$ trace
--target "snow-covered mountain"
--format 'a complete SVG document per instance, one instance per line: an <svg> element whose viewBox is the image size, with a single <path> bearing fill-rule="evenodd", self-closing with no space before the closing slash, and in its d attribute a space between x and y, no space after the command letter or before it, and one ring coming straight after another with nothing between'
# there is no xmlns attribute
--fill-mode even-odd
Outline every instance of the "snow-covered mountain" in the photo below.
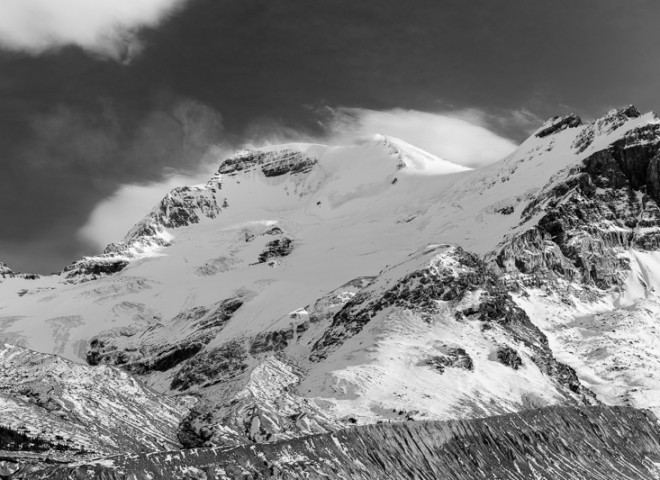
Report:
<svg viewBox="0 0 660 480"><path fill-rule="evenodd" d="M48 362L117 381L116 392L129 392L132 387L170 413L164 433L176 422L179 442L187 447L226 446L277 441L381 422L472 419L555 405L623 405L660 411L660 357L657 352L660 273L660 119L627 106L586 125L576 115L552 118L506 159L476 171L447 162L395 138L380 135L346 146L291 144L240 152L219 162L218 173L205 184L174 189L118 243L109 245L102 254L77 261L57 275L40 277L3 272L0 287L0 339L16 346L63 357ZM10 416L32 426L40 423L14 406ZM141 417L135 429L152 433L153 418ZM20 389L1 390L7 398L20 400ZM172 435L163 433L163 448L171 448ZM92 394L125 405L104 391ZM91 449L101 455L109 451L99 446ZM16 429L6 418L0 426Z"/></svg>

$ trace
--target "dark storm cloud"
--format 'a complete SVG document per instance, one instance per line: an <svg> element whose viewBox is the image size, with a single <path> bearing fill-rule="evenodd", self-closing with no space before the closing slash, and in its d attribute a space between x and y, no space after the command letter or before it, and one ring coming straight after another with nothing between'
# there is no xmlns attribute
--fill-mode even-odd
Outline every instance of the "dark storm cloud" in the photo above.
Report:
<svg viewBox="0 0 660 480"><path fill-rule="evenodd" d="M98 201L112 194L119 184L157 178L170 169L193 172L209 146L219 142L225 137L220 114L211 108L189 99L158 96L152 103L136 110L106 98L88 105L76 102L58 103L43 111L25 111L15 118L3 118L1 123L21 123L19 135L2 137L4 155L2 159L3 174L0 178L0 202L7 207L0 211L2 226L0 249L9 252L9 256L20 261L11 262L25 270L55 270L84 253L93 253L99 247L85 244L75 237L75 233ZM17 254L27 242L40 246L26 255Z"/></svg>
<svg viewBox="0 0 660 480"><path fill-rule="evenodd" d="M21 270L56 270L83 253L93 253L96 248L81 242L75 234L98 202L112 194L121 184L161 179L164 168L193 170L208 143L238 144L243 136L257 136L277 128L313 135L323 134L329 123L322 106L385 110L396 108L434 112L453 111L472 112L499 133L520 141L539 118L573 110L592 117L611 107L632 102L647 110L658 106L656 80L660 66L655 53L660 34L655 26L660 7L655 1L584 0L580 2L564 0L492 0L479 2L424 0L409 2L379 0L310 2L301 0L190 0L184 9L152 30L142 30L138 37L144 50L127 65L89 55L75 46L37 57L7 52L0 55L0 149L2 165L0 180L0 258ZM20 254L22 246L33 249L29 255Z"/></svg>
<svg viewBox="0 0 660 480"><path fill-rule="evenodd" d="M422 110L471 106L506 109L526 106L553 114L559 103L599 113L604 91L611 103L655 100L648 86L644 92L636 88L646 73L656 72L655 62L641 62L658 39L655 21L660 10L656 2L599 0L569 1L491 0L478 2L422 0L412 2L390 1L233 1L197 0L182 15L152 34L154 47L137 63L142 74L164 73L170 85L217 105L228 118L245 121L256 115L270 114L297 122L301 105L323 103L383 109L398 105ZM639 98L628 99L631 92L639 92ZM208 78L219 79L220 83L206 82Z"/></svg>

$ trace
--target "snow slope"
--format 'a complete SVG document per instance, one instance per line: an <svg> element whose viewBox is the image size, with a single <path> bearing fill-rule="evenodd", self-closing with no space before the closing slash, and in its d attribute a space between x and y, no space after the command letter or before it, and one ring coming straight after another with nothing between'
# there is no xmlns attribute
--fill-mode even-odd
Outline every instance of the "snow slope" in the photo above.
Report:
<svg viewBox="0 0 660 480"><path fill-rule="evenodd" d="M111 262L130 260L130 264L119 273L94 282L77 283L86 274L69 270L57 277L48 277L34 281L13 280L2 284L3 316L20 311L21 321L3 322L3 337L41 351L61 354L73 360L85 359L81 342L86 342L102 328L153 324L162 317L173 317L188 306L207 305L232 296L240 288L260 293L249 315L252 319L248 326L237 318L235 324L258 331L268 326L277 327L276 319L289 315L293 306L303 305L357 276L376 273L385 265L410 253L410 235L425 226L409 220L422 208L428 208L453 180L453 175L416 175L438 167L430 166L434 161L451 171L465 170L414 149L401 154L403 142L378 137L357 146L333 147L294 145L280 148L311 152L320 161L308 174L265 177L260 171L248 170L235 175L220 175L207 184L193 188L196 209L202 197L221 181L223 187L214 194L217 205L228 204L221 212L206 211L217 217L209 220L201 207L200 223L174 229L163 228L154 235L134 235L141 225L128 234L128 247L109 257ZM286 262L274 271L268 264L252 265L273 235L261 235L276 226L294 241L295 262ZM105 326L88 320L103 317ZM22 289L29 290L22 297L16 294ZM416 193L424 189L427 198ZM58 289L56 297L50 288ZM254 235L254 241L244 241Z"/></svg>

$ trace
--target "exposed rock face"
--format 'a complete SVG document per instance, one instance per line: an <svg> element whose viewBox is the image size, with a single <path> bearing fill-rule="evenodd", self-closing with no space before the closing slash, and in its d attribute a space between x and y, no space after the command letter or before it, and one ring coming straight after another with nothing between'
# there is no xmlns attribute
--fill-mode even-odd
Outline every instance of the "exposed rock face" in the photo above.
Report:
<svg viewBox="0 0 660 480"><path fill-rule="evenodd" d="M91 463L74 467L53 467L40 471L19 473L13 478L54 479L76 478L80 480L96 478L116 479L125 478L160 480L180 478L219 479L365 479L428 479L449 478L459 480L492 479L511 480L540 479L591 480L615 477L622 480L657 479L660 441L655 417L649 413L627 408L596 408L550 408L476 420L444 422L411 422L350 428L331 434L325 434L283 442L231 449L201 449L145 455L116 457L109 463Z"/></svg>
<svg viewBox="0 0 660 480"><path fill-rule="evenodd" d="M109 256L110 257L92 258L86 258L67 267L63 271L65 277L70 279L79 276L84 276L91 280L103 275L107 275L119 272L128 265L128 260Z"/></svg>
<svg viewBox="0 0 660 480"><path fill-rule="evenodd" d="M580 153L586 150L593 142L596 137L609 134L626 123L629 119L638 118L642 116L635 106L631 105L620 109L614 109L610 111L604 116L598 119L594 122L588 125L578 136L575 140L572 146L576 151Z"/></svg>
<svg viewBox="0 0 660 480"><path fill-rule="evenodd" d="M119 272L125 268L131 260L157 248L169 246L170 236L166 230L199 223L202 218L213 219L224 209L229 207L225 198L219 204L216 195L221 188L220 180L216 176L204 185L190 186L175 188L141 221L132 228L122 242L110 243L102 254L84 258L65 268L62 273L64 278L70 283L79 283L92 280Z"/></svg>
<svg viewBox="0 0 660 480"><path fill-rule="evenodd" d="M511 367L516 371L522 364L522 360L516 351L516 350L508 346L504 346L497 350L497 357L500 362Z"/></svg>
<svg viewBox="0 0 660 480"><path fill-rule="evenodd" d="M134 328L111 330L92 339L87 354L87 361L92 365L106 364L118 366L134 374L143 375L156 371L165 372L175 367L194 356L204 348L223 328L244 302L239 296L222 301L209 307L196 307L182 312L165 324L156 323L143 329ZM177 380L174 384L180 387Z"/></svg>
<svg viewBox="0 0 660 480"><path fill-rule="evenodd" d="M634 130L604 150L596 152L565 174L565 179L553 184L527 206L523 212L523 223L539 217L535 226L504 243L496 259L498 266L509 272L516 271L533 276L536 280L526 279L532 283L553 274L570 281L575 280L604 289L620 284L626 278L628 269L627 260L618 254L623 249L633 248L644 250L657 248L660 243L660 212L658 208L660 179L658 169L660 149L660 124L651 124ZM603 125L618 125L621 118L635 113L626 111L615 113Z"/></svg>
<svg viewBox="0 0 660 480"><path fill-rule="evenodd" d="M40 279L39 275L27 273L19 273L15 272L8 266L4 263L0 261L0 279L9 278L21 278L31 280Z"/></svg>
<svg viewBox="0 0 660 480"><path fill-rule="evenodd" d="M271 259L286 256L290 254L293 250L293 241L286 237L282 237L282 238L271 241L266 244L266 248L261 252L258 258L259 263L263 263L268 261Z"/></svg>
<svg viewBox="0 0 660 480"><path fill-rule="evenodd" d="M215 218L223 207L223 203L219 204L214 194L222 188L218 179L214 178L205 185L199 186L175 188L158 204L146 218L135 226L126 236L125 242L128 243L141 237L158 237L163 228L175 228L198 223L204 217L211 219Z"/></svg>
<svg viewBox="0 0 660 480"><path fill-rule="evenodd" d="M144 387L124 372L107 366L95 368L72 363L52 355L47 355L8 345L0 345L0 361L4 367L0 370L0 401L3 413L0 424L8 441L0 449L32 452L54 448L70 455L119 453L128 450L133 451L169 449L177 447L176 428L188 409L183 403L163 397Z"/></svg>
<svg viewBox="0 0 660 480"><path fill-rule="evenodd" d="M445 245L443 249L443 254L436 259L434 263L423 269L407 274L383 292L383 284L389 283L387 276L383 276L355 296L338 312L333 316L332 325L316 343L313 348L312 361L318 361L326 357L331 350L362 330L367 323L379 312L391 306L411 308L430 318L437 310L437 301L459 300L465 292L478 290L481 284L485 283L483 265L476 256L468 253L459 247Z"/></svg>
<svg viewBox="0 0 660 480"><path fill-rule="evenodd" d="M262 353L282 351L288 347L290 342L293 343L300 339L301 335L309 328L308 322L304 322L300 324L293 324L291 328L284 330L279 330L266 332L259 334L252 339L250 350L250 354L255 355Z"/></svg>
<svg viewBox="0 0 660 480"><path fill-rule="evenodd" d="M409 309L431 323L440 308L453 310L457 321L480 322L482 331L496 329L504 333L511 341L520 343L533 352L531 360L546 374L555 377L564 388L568 399L577 394L581 402L590 403L595 401L593 394L581 385L574 371L554 358L546 337L530 320L525 311L519 308L508 292L506 284L478 257L465 251L459 247L445 245L436 247L437 254L428 266L393 281L391 274L396 272L397 266L387 272L354 297L339 311L334 315L330 326L313 346L310 359L316 362L321 361L348 339L357 334L381 311L392 307ZM512 363L503 362L517 370L523 360L510 353L503 357ZM461 308L467 296L475 297L468 308ZM449 360L436 360L432 364L455 364L450 355ZM512 347L504 347L504 352L513 352ZM453 357L459 354L455 350Z"/></svg>
<svg viewBox="0 0 660 480"><path fill-rule="evenodd" d="M431 357L423 363L433 368L440 373L444 373L446 368L459 368L470 371L474 368L472 359L464 349L460 347L449 347L443 350L443 355L436 355Z"/></svg>
<svg viewBox="0 0 660 480"><path fill-rule="evenodd" d="M314 165L319 162L317 159L310 157L301 152L292 150L283 150L276 152L266 152L253 150L244 152L233 156L224 161L220 167L218 173L228 175L234 175L238 173L253 170L259 166L262 173L267 177L281 176L287 173L296 174L309 172Z"/></svg>
<svg viewBox="0 0 660 480"><path fill-rule="evenodd" d="M5 263L1 262L0 263L0 277L1 275L4 279L5 276L10 276L14 273Z"/></svg>
<svg viewBox="0 0 660 480"><path fill-rule="evenodd" d="M250 355L246 355L235 343L233 355L225 355L229 346L209 352L207 364L191 362L195 376L201 374L202 387L207 387L205 400L196 405L182 423L179 432L179 439L187 447L218 445L230 446L268 442L337 430L350 424L348 420L337 418L320 405L300 395L296 390L305 372L283 354L265 356L258 362ZM217 350L223 353L216 369L213 356ZM194 385L199 385L200 377L190 376Z"/></svg>
<svg viewBox="0 0 660 480"><path fill-rule="evenodd" d="M224 382L232 379L237 375L245 371L248 365L246 364L247 356L245 350L241 343L237 342L230 342L214 349L206 351L185 364L177 373L171 383L171 389L186 390L192 386L201 387L209 386L210 384Z"/></svg>
<svg viewBox="0 0 660 480"><path fill-rule="evenodd" d="M581 125L582 121L579 116L572 114L564 117L559 116L553 117L543 124L544 125L535 132L534 136L541 138L551 135L567 128L573 128Z"/></svg>

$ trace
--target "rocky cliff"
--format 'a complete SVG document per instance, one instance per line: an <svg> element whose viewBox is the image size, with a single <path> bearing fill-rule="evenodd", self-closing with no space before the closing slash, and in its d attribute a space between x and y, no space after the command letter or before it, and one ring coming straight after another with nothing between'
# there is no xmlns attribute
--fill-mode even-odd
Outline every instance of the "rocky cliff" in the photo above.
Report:
<svg viewBox="0 0 660 480"><path fill-rule="evenodd" d="M497 264L508 272L519 272L540 279L547 273L555 274L569 281L575 280L605 290L626 280L629 264L618 253L624 249L657 250L660 245L660 211L657 204L660 199L660 124L650 123L633 129L601 150L594 152L560 175L522 210L521 224L532 223L533 227L507 241L497 254ZM607 117L581 133L592 132L586 138L592 138L594 129L614 129L626 119L640 117L636 109L629 107L623 110L610 112ZM580 152L585 150L587 142L582 141L572 147Z"/></svg>

